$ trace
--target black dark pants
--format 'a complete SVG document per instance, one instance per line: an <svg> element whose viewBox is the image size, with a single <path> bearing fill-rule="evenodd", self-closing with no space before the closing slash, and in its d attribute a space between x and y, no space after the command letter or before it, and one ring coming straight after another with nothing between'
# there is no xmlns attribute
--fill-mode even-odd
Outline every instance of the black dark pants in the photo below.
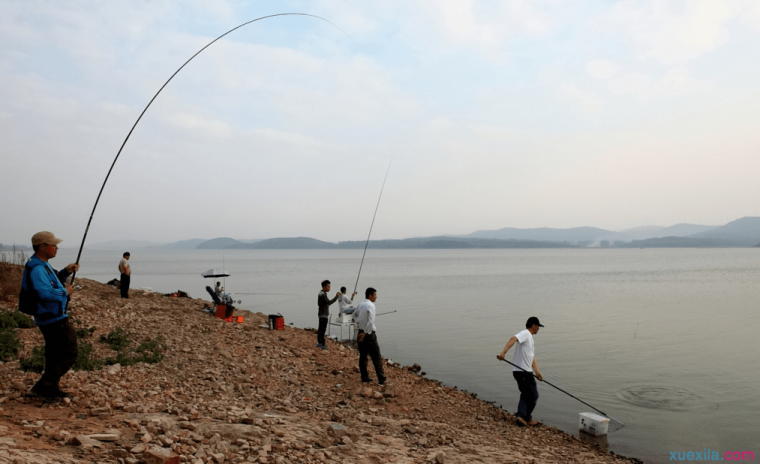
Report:
<svg viewBox="0 0 760 464"><path fill-rule="evenodd" d="M43 335L45 342L45 367L44 372L38 382L38 385L44 389L53 389L58 388L58 384L60 379L75 363L78 353L76 332L68 317L59 321L46 325L38 326Z"/></svg>
<svg viewBox="0 0 760 464"><path fill-rule="evenodd" d="M384 384L386 380L383 369L381 352L377 340L376 332L366 336L365 336L363 341L358 342L359 358L359 366L362 382L369 382L370 380L367 366L368 366L367 356L369 356L372 360L377 378L379 384ZM360 334L364 332L361 330Z"/></svg>
<svg viewBox="0 0 760 464"><path fill-rule="evenodd" d="M527 372L521 372L513 371L513 376L517 382L520 393L521 393L518 405L518 410L515 415L526 421L526 422L532 420L532 413L537 403L538 395L537 387L533 373Z"/></svg>
<svg viewBox="0 0 760 464"><path fill-rule="evenodd" d="M128 298L128 291L129 289L131 276L123 273L121 273L120 282L120 287L121 297L124 298Z"/></svg>
<svg viewBox="0 0 760 464"><path fill-rule="evenodd" d="M319 317L319 326L317 336L317 340L319 345L325 345L325 335L328 323L328 317Z"/></svg>

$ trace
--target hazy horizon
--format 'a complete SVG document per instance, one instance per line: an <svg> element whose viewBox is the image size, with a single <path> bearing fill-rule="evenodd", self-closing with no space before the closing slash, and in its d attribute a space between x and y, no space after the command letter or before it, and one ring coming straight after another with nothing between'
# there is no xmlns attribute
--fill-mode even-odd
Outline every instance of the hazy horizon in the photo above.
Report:
<svg viewBox="0 0 760 464"><path fill-rule="evenodd" d="M117 246L122 246L123 244L134 243L134 247L147 246L145 247L159 246L179 243L198 240L208 241L220 238L230 238L238 241L245 242L262 241L271 239L282 238L306 237L327 242L336 243L350 241L365 241L367 237L335 241L325 240L318 237L310 237L302 234L291 237L240 238L223 235L217 237L203 238L196 237L192 238L181 238L163 242L159 241L141 240L126 238L118 238L95 242L87 242L87 245L93 247L110 245ZM620 233L633 232L639 230L646 230L655 229L660 230L683 225L715 227L719 227L724 224L714 226L678 223L668 226L641 226L619 231L610 231L608 232ZM403 237L391 239L377 239L371 236L370 240L399 240L432 237L442 237L446 236L457 237L469 235L480 231L472 231L464 234L437 234L426 236ZM78 248L81 242L81 237L75 245L62 243L60 248ZM6 246L17 245L27 246L23 243L2 242L0 237L0 243ZM496 231L503 229L510 229L513 227L507 226L496 229L491 230ZM534 229L540 229L544 228L562 230L561 228L540 227ZM597 228L591 225L579 227L586 227ZM519 228L524 230L529 228Z"/></svg>
<svg viewBox="0 0 760 464"><path fill-rule="evenodd" d="M25 243L38 230L49 230L78 247L100 186L124 138L146 104L179 66L215 37L253 18L289 11L320 15L338 26L303 16L273 17L241 28L208 48L178 74L148 110L126 145L105 188L88 234L88 244L126 238L166 243L173 237L313 237L334 242L366 238L386 170L392 162L371 238L376 239L453 235L503 228L570 228L590 225L615 232L653 224L724 224L743 216L758 216L756 177L760 94L760 4L751 1L537 2L506 1L345 3L335 0L267 3L151 1L63 2L0 0L0 122L2 182L0 186L0 233L3 243Z"/></svg>

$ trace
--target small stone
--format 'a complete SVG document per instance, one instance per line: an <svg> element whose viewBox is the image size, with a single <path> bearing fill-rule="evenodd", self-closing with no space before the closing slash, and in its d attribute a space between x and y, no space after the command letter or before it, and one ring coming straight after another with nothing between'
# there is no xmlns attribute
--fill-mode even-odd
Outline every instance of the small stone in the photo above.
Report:
<svg viewBox="0 0 760 464"><path fill-rule="evenodd" d="M121 436L117 434L91 434L93 435L88 435L88 437L95 440L111 442L118 440Z"/></svg>
<svg viewBox="0 0 760 464"><path fill-rule="evenodd" d="M146 448L145 444L138 444L129 451L133 454L140 454L144 453Z"/></svg>
<svg viewBox="0 0 760 464"><path fill-rule="evenodd" d="M377 392L373 392L372 394L372 398L375 399L382 399L383 397L383 393Z"/></svg>
<svg viewBox="0 0 760 464"><path fill-rule="evenodd" d="M346 429L343 425L335 424L330 424L330 425L327 430L328 432L329 433L337 437L341 437L346 435L347 434L347 430Z"/></svg>
<svg viewBox="0 0 760 464"><path fill-rule="evenodd" d="M113 450L112 455L116 458L126 459L126 458L130 457L130 453L125 449L119 448L117 448Z"/></svg>
<svg viewBox="0 0 760 464"><path fill-rule="evenodd" d="M440 452L436 454L435 459L437 464L444 464L446 456L444 452Z"/></svg>
<svg viewBox="0 0 760 464"><path fill-rule="evenodd" d="M365 397L369 397L372 396L372 389L368 387L363 387L360 392L361 396Z"/></svg>
<svg viewBox="0 0 760 464"><path fill-rule="evenodd" d="M85 435L77 435L71 439L71 444L75 446L79 446L90 447L98 446L102 443L89 437Z"/></svg>
<svg viewBox="0 0 760 464"><path fill-rule="evenodd" d="M111 412L109 408L100 407L98 408L94 408L90 411L91 415L96 416L100 416L103 414L110 415L110 411Z"/></svg>
<svg viewBox="0 0 760 464"><path fill-rule="evenodd" d="M82 408L86 408L90 406L90 401L86 399L76 399L75 397L74 401L77 405L78 406Z"/></svg>
<svg viewBox="0 0 760 464"><path fill-rule="evenodd" d="M146 433L139 439L144 443L148 443L152 441L153 439L153 438L150 433Z"/></svg>
<svg viewBox="0 0 760 464"><path fill-rule="evenodd" d="M143 455L142 460L147 464L179 464L180 460L178 455L168 450L163 449L159 448L152 448L145 451Z"/></svg>

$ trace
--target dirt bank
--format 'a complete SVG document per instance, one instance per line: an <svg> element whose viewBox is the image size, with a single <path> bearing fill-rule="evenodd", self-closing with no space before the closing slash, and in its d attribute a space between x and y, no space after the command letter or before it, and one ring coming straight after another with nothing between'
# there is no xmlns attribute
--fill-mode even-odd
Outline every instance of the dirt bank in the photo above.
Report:
<svg viewBox="0 0 760 464"><path fill-rule="evenodd" d="M132 292L130 300L121 300L115 288L81 278L82 290L74 294L71 313L79 329L95 328L92 334L82 339L92 344L94 358L104 359L116 353L98 338L122 327L134 345L161 337L164 358L157 364L140 363L130 367L106 366L100 370L71 372L64 377L61 387L72 395L58 404L44 404L25 395L39 374L20 372L18 360L0 364L0 463L138 462L206 462L445 463L599 463L630 462L550 427L518 428L511 415L467 393L443 387L405 369L387 366L388 390L362 389L355 350L329 341L329 352L315 348L315 333L285 326L283 331L269 331L264 314L238 313L245 317L243 324L227 323L201 311L209 303L199 299L169 298L159 294ZM33 347L44 344L38 329L18 329L23 346L20 357L28 357ZM0 310L15 310L15 297L0 301ZM18 272L0 272L7 279L18 279Z"/></svg>

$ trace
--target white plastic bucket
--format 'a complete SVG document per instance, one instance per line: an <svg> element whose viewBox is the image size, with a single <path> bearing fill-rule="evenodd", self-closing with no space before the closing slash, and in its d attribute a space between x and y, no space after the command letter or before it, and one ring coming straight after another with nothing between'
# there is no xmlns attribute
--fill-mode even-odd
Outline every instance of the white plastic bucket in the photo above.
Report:
<svg viewBox="0 0 760 464"><path fill-rule="evenodd" d="M579 427L580 431L597 436L607 435L610 419L606 417L592 413L585 412L579 414Z"/></svg>

